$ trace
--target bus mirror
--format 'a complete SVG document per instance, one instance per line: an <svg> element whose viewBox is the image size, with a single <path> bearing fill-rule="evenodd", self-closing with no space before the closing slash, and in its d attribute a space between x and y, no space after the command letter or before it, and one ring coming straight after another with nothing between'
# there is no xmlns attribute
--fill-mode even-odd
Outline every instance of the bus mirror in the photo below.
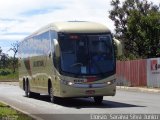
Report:
<svg viewBox="0 0 160 120"><path fill-rule="evenodd" d="M115 44L117 48L117 55L120 56L123 54L122 49L122 43L118 40L114 38L113 39Z"/></svg>
<svg viewBox="0 0 160 120"><path fill-rule="evenodd" d="M56 57L60 57L60 49L59 44L57 40L58 39L54 39L54 50Z"/></svg>

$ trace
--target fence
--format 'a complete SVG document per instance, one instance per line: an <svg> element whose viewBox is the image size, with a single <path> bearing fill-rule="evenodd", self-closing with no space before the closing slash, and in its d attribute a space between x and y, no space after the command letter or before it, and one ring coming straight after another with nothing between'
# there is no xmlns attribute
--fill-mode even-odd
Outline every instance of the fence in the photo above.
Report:
<svg viewBox="0 0 160 120"><path fill-rule="evenodd" d="M117 64L116 72L117 74L117 85L124 86L146 86L147 84L147 61L145 60L133 60L131 61L118 61Z"/></svg>
<svg viewBox="0 0 160 120"><path fill-rule="evenodd" d="M117 61L116 67L117 81L117 85L122 86L143 86L152 87L156 87L160 88L160 58L151 58L149 59L136 60L128 61Z"/></svg>

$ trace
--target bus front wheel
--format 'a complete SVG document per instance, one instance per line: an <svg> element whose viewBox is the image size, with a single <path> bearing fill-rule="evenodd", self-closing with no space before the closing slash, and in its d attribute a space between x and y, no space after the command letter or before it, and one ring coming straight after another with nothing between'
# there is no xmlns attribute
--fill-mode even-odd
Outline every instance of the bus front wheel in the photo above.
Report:
<svg viewBox="0 0 160 120"><path fill-rule="evenodd" d="M96 104L101 104L103 100L103 96L96 96L95 98L94 96L94 100Z"/></svg>
<svg viewBox="0 0 160 120"><path fill-rule="evenodd" d="M51 103L56 103L57 101L57 99L54 95L53 89L51 85L50 90L50 99Z"/></svg>

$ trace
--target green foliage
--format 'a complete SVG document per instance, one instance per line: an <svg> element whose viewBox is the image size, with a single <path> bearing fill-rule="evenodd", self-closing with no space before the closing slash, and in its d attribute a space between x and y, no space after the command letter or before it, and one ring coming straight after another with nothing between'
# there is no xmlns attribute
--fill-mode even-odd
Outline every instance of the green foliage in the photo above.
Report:
<svg viewBox="0 0 160 120"><path fill-rule="evenodd" d="M125 57L131 59L141 58L154 57L159 57L160 55L160 8L152 3L148 3L147 0L126 0L121 4L119 0L112 0L111 4L113 8L110 12L110 16L109 14L110 19L114 21L116 29L115 30L116 32L115 37L123 41L124 45Z"/></svg>
<svg viewBox="0 0 160 120"><path fill-rule="evenodd" d="M117 60L124 61L131 60L135 60L141 58L137 56L133 55L135 54L130 54L126 57L125 55L117 56Z"/></svg>
<svg viewBox="0 0 160 120"><path fill-rule="evenodd" d="M11 74L11 72L10 71L2 70L0 71L0 75L6 76L7 75Z"/></svg>
<svg viewBox="0 0 160 120"><path fill-rule="evenodd" d="M9 57L7 54L3 53L2 49L1 48L0 46L0 69L4 69L8 68L13 70L13 74L15 72L18 66L18 58L16 58L16 55L18 51L19 43L20 42L16 42L14 43L13 43L11 48L9 50L14 52L14 53L13 57Z"/></svg>
<svg viewBox="0 0 160 120"><path fill-rule="evenodd" d="M3 68L8 67L8 55L2 52L1 46L0 48L0 68Z"/></svg>
<svg viewBox="0 0 160 120"><path fill-rule="evenodd" d="M11 107L2 103L0 103L0 119L4 120L2 119L7 120L12 120L10 119L15 120L34 120L32 118L28 117L28 116L21 113L11 108L9 108Z"/></svg>
<svg viewBox="0 0 160 120"><path fill-rule="evenodd" d="M14 53L12 62L13 72L15 72L17 65L18 61L17 60L16 55L18 52L19 42L17 40L15 43L11 44L12 46L9 50L13 51Z"/></svg>
<svg viewBox="0 0 160 120"><path fill-rule="evenodd" d="M18 42L13 45L11 46L13 46L10 50L14 51L14 55L15 56L11 57L4 53L3 52L0 46L0 81L7 81L5 80L10 81L17 81L18 79L18 69L17 71L18 67L18 58L16 58L16 54L18 49L18 44L19 46Z"/></svg>
<svg viewBox="0 0 160 120"><path fill-rule="evenodd" d="M13 73L14 72L10 69L0 69L0 81L18 81L18 69L15 69L17 70Z"/></svg>

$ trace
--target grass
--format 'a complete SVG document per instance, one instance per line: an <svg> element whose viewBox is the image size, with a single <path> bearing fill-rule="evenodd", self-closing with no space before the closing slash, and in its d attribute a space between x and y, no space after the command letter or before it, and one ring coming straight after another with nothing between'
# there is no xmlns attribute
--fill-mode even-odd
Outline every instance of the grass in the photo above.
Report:
<svg viewBox="0 0 160 120"><path fill-rule="evenodd" d="M34 119L24 114L20 113L20 112L13 109L11 107L0 102L0 120L34 120Z"/></svg>
<svg viewBox="0 0 160 120"><path fill-rule="evenodd" d="M18 81L18 71L17 69L15 73L13 73L12 70L8 69L0 69L0 81L10 81L14 82Z"/></svg>

